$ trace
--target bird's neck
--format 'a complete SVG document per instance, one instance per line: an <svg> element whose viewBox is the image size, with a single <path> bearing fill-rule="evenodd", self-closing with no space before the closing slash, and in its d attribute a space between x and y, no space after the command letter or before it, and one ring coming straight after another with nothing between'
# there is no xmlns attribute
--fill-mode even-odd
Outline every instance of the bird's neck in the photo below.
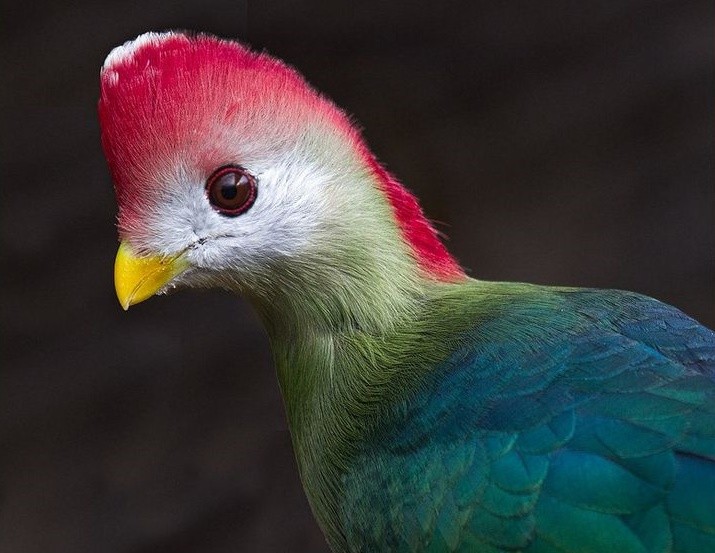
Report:
<svg viewBox="0 0 715 553"><path fill-rule="evenodd" d="M420 375L440 363L448 355L453 325L442 324L450 309L435 308L439 298L470 282L439 240L422 213L417 201L370 157L364 157L368 176L376 186L351 186L343 191L352 197L338 216L331 220L313 249L270 270L274 280L251 298L269 334L301 476L316 515L334 509L339 495L339 472L379 416L379 410L416 383ZM323 528L330 537L333 529Z"/></svg>
<svg viewBox="0 0 715 553"><path fill-rule="evenodd" d="M298 293L277 292L270 302L262 301L256 304L268 331L302 480L314 511L330 540L339 540L339 529L329 527L335 520L325 514L333 511L340 502L341 467L347 466L357 447L380 419L380 410L416 385L421 375L435 367L447 357L453 346L453 326L445 322L449 311L449 302L439 300L472 280L465 279L458 284L416 277L416 270L405 274L400 262L374 259L374 273L364 283L355 273L327 281L320 275L314 275L311 284Z"/></svg>

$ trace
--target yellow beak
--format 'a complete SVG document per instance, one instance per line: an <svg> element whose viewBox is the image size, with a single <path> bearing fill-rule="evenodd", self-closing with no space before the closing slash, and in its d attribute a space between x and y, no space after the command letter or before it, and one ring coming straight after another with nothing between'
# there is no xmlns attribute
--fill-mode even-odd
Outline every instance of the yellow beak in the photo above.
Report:
<svg viewBox="0 0 715 553"><path fill-rule="evenodd" d="M114 269L114 278L117 297L125 311L132 305L142 302L158 292L175 277L187 269L189 265L183 253L173 256L138 256L133 253L126 242L121 242L116 257Z"/></svg>

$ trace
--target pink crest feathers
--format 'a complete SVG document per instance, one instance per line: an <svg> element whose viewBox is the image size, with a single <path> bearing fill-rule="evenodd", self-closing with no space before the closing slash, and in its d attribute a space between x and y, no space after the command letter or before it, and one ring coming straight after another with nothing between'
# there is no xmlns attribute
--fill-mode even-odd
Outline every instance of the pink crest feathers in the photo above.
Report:
<svg viewBox="0 0 715 553"><path fill-rule="evenodd" d="M99 113L103 145L114 180L120 208L120 220L135 216L135 207L151 196L152 186L149 177L162 169L153 163L173 159L190 159L210 173L214 168L215 146L223 143L221 135L222 125L234 119L251 120L251 112L279 116L282 126L299 126L302 118L308 111L319 107L320 100L304 83L299 75L276 59L251 51L238 43L222 40L206 35L191 36L171 32L167 33L147 33L114 49L107 58L101 71ZM271 93L291 101L271 102Z"/></svg>
<svg viewBox="0 0 715 553"><path fill-rule="evenodd" d="M280 61L267 55L253 52L239 43L204 35L191 36L179 33L146 33L114 50L107 57L101 72L99 111L103 145L116 188L120 212L120 225L132 226L151 187L150 176L157 168L152 165L153 160L181 158L190 152L199 156L194 161L200 165L205 158L207 173L214 169L211 152L200 150L220 141L216 134L216 120L229 121L236 115L236 110L248 114L267 109L281 121L281 125L291 127L298 133L315 113L333 124L344 135L374 176L376 183L389 202L402 235L424 272L438 280L457 280L465 277L462 270L440 241L435 230L426 219L415 197L380 165L342 111L311 88L297 72ZM280 101L270 101L278 97L276 91L280 91Z"/></svg>

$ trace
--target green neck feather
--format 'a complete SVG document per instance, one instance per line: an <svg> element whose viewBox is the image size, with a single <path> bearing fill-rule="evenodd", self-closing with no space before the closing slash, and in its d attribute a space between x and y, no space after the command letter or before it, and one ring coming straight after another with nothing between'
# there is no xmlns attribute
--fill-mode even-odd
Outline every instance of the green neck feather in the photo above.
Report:
<svg viewBox="0 0 715 553"><path fill-rule="evenodd" d="M331 544L340 551L339 507L342 495L341 478L363 438L380 423L381 409L405 396L418 385L422 375L433 369L454 350L459 332L475 319L454 305L463 303L463 289L475 287L475 281L465 278L458 283L442 283L424 275L403 239L383 195L373 186L354 186L349 189L353 196L313 242L313 246L293 258L274 261L247 292L269 334L301 477L312 507Z"/></svg>
<svg viewBox="0 0 715 553"><path fill-rule="evenodd" d="M313 262L292 263L289 267L275 268L282 280L261 296L253 296L253 303L263 319L269 335L302 480L313 509L331 543L341 543L340 531L336 525L341 495L341 476L351 459L356 447L378 422L381 408L407 393L418 384L420 376L442 362L455 347L455 332L466 325L470 317L454 321L462 288L475 282L465 278L460 284L440 283L424 277L395 229L383 228L383 232L333 244L330 252L314 252ZM365 226L364 230L374 234L375 230Z"/></svg>

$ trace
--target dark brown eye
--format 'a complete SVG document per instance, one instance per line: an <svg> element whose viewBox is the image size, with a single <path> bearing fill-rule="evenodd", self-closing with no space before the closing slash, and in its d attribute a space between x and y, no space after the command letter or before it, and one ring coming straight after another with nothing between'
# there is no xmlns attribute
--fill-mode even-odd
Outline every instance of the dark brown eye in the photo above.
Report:
<svg viewBox="0 0 715 553"><path fill-rule="evenodd" d="M216 170L207 180L206 189L209 200L213 207L222 214L230 216L236 216L248 210L256 200L257 190L255 178L239 166L225 166Z"/></svg>

